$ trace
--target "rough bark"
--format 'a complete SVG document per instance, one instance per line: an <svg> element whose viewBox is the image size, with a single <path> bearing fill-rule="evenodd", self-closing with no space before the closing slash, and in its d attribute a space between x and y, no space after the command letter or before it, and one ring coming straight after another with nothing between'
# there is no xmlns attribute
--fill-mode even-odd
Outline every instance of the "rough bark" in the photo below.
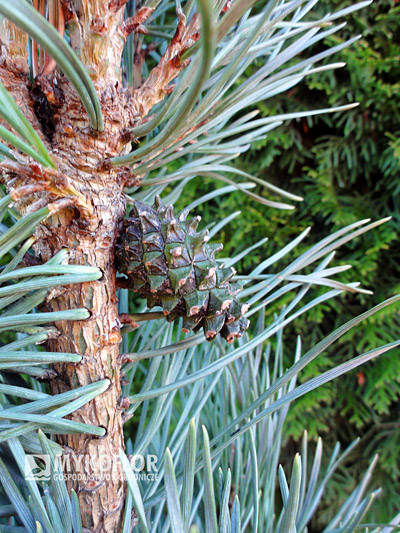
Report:
<svg viewBox="0 0 400 533"><path fill-rule="evenodd" d="M46 145L56 165L56 169L43 168L30 158L20 156L18 163L7 161L0 164L0 172L20 212L33 211L44 205L57 205L53 215L38 228L35 253L44 262L64 247L69 250L69 263L96 266L103 271L101 280L53 290L47 299L46 308L53 311L86 307L91 313L90 319L79 322L60 322L56 324L61 335L48 342L48 350L82 354L82 363L56 365L57 377L51 383L52 392L59 393L108 378L111 386L104 393L71 415L72 420L104 427L107 432L101 439L83 435L59 435L66 454L84 454L96 459L102 456L117 457L123 442L119 352L120 330L117 308L115 258L115 242L125 210L123 186L136 184L130 169L111 169L106 160L130 150L129 129L141 122L155 104L169 92L167 86L181 69L180 54L198 38L197 18L186 30L182 13L177 33L160 62L143 85L135 90L121 87L121 55L126 37L134 28L144 31L143 23L152 10L144 11L124 25L123 13L126 0L60 0L53 4L60 26L64 19L69 31L71 45L90 74L100 99L105 128L101 134L91 131L85 111L75 91L50 60L37 61L38 75L33 85L29 84L26 48L26 36L5 20L0 26L0 77ZM113 533L121 530L125 492L121 465L116 461L111 480L103 479L94 463L84 470L84 479L67 482L78 494L84 528L93 532Z"/></svg>
<svg viewBox="0 0 400 533"><path fill-rule="evenodd" d="M68 21L75 30L70 33L73 46L85 50L81 58L91 74L100 98L106 131L98 135L90 129L85 111L76 93L62 74L56 71L49 76L39 76L33 88L28 83L26 56L26 38L11 25L3 24L0 38L3 44L0 68L1 79L48 146L57 167L56 171L44 169L28 158L20 163L5 162L1 173L21 213L65 199L67 208L59 211L37 229L36 256L45 262L63 247L69 250L69 264L98 266L104 274L99 281L53 290L47 299L47 309L53 311L86 307L91 313L90 319L79 322L60 322L56 324L61 335L48 342L48 350L82 354L81 364L56 365L57 377L51 383L52 392L59 393L108 378L111 384L105 392L71 415L72 420L104 427L107 432L101 439L83 435L59 435L66 454L91 456L92 462L81 465L82 480L67 480L69 486L77 492L81 509L83 526L92 532L120 532L125 498L125 487L121 465L115 460L111 480L104 479L98 468L101 457L118 458L119 450L124 447L122 422L119 354L120 324L118 319L114 251L119 224L125 212L123 189L125 172L97 168L105 158L121 154L127 143L122 132L136 121L137 115L127 90L122 89L119 73L120 60L124 39L119 34L123 18L123 10L109 11L106 2L66 2Z"/></svg>
<svg viewBox="0 0 400 533"><path fill-rule="evenodd" d="M56 366L58 377L51 382L52 392L58 393L108 378L111 384L107 391L74 413L71 418L78 421L104 427L108 433L100 439L81 435L59 436L66 453L89 456L95 461L84 473L84 480L68 482L78 494L84 526L94 532L120 532L125 492L122 469L118 459L119 451L123 446L122 410L120 404L120 366L118 361L121 324L118 319L116 288L115 253L115 242L125 210L123 173L113 170L99 170L98 166L104 158L120 153L124 146L121 136L121 124L126 124L129 111L126 107L126 94L122 89L109 86L104 89L101 96L102 108L106 127L102 135L91 132L81 105L75 94L61 77L58 81L58 99L55 103L55 128L52 145L58 160L58 169L85 199L88 208L82 211L82 206L72 207L57 214L39 228L35 254L45 261L62 248L69 248L69 263L96 266L103 272L103 277L98 281L56 290L49 296L48 307L52 311L85 307L91 312L91 318L81 322L61 322L55 325L62 334L49 342L48 349L52 351L63 351L82 354L82 363ZM115 458L111 480L104 479L96 467L102 457Z"/></svg>
<svg viewBox="0 0 400 533"><path fill-rule="evenodd" d="M91 311L91 318L81 322L61 322L56 324L61 335L48 343L48 349L82 354L84 358L79 365L69 364L55 366L59 376L51 383L53 393L62 392L107 378L112 382L106 391L72 415L73 420L104 427L107 432L104 437L98 438L78 434L59 437L66 453L88 456L94 461L94 465L82 466L83 481L68 481L69 486L74 488L79 498L84 526L94 531L115 532L120 530L124 498L123 474L119 463L115 462L111 472L112 480L104 479L96 467L105 457L118 459L119 449L123 448L122 413L119 403L121 390L118 358L120 338L116 291L116 274L114 266L114 248L117 224L124 212L124 204L120 190L116 189L112 194L101 187L93 191L94 214L90 231L81 228L76 221L67 219L65 212L62 217L53 218L51 227L41 228L46 235L37 246L37 253L43 256L52 255L59 249L65 247L70 249L70 262L76 264L95 265L103 271L103 277L98 281L83 284L78 287L72 286L49 300L49 307L52 311L85 307Z"/></svg>
<svg viewBox="0 0 400 533"><path fill-rule="evenodd" d="M78 421L104 427L108 433L102 438L93 438L83 435L59 436L66 453L89 456L98 464L102 456L118 459L119 449L123 448L122 411L119 404L121 390L118 358L120 338L116 290L116 273L114 265L115 242L120 222L125 212L123 181L117 171L98 171L97 166L104 156L119 153L121 148L119 141L120 134L118 120L123 112L123 93L119 91L103 94L103 112L106 123L105 133L95 136L88 127L86 118L74 93L65 86L59 104L53 141L53 152L59 159L58 169L86 199L89 209L80 217L75 207L64 210L54 216L38 229L38 239L35 249L38 256L45 261L62 248L69 248L69 263L96 266L103 272L103 277L98 281L56 290L49 296L48 307L52 311L86 307L91 313L91 318L81 322L62 322L55 324L62 335L49 342L48 349L52 351L62 351L81 354L84 358L80 364L57 365L58 377L51 382L52 392L58 393L108 378L111 384L107 391L74 413L71 418ZM119 463L115 462L111 480L102 479L101 474L94 465L84 472L84 480L68 482L78 494L84 526L94 532L115 532L120 531L125 493L122 470ZM61 79L58 87L63 88Z"/></svg>

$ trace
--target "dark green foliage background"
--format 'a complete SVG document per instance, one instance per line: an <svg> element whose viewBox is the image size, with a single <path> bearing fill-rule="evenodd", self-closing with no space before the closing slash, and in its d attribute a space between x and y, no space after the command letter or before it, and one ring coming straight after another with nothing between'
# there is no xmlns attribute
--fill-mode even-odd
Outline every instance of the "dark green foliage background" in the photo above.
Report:
<svg viewBox="0 0 400 533"><path fill-rule="evenodd" d="M239 209L243 212L220 234L225 246L223 255L232 256L264 237L270 238L264 247L248 254L238 267L243 273L262 259L280 249L308 226L312 226L312 233L298 252L337 229L360 219L393 216L389 222L352 243L338 254L334 264L352 264L354 268L341 276L342 281L360 280L363 286L374 291L374 296L343 296L311 311L286 330L286 342L294 345L296 335L301 334L305 350L339 325L400 290L399 262L400 198L400 5L381 0L349 17L346 28L328 39L326 44L333 46L358 33L364 35L357 43L341 52L333 61L346 61L345 69L313 75L290 91L267 101L258 107L262 116L340 105L358 101L361 106L345 113L321 116L287 123L269 134L267 139L257 144L236 163L240 168L305 197L294 212L272 210L260 205L238 193L209 202L196 210L207 224ZM398 450L400 443L400 350L393 350L363 368L305 396L291 408L287 430L292 439L298 441L305 427L313 439L320 433L330 448L338 438L345 446L358 435L363 439L356 455L351 458L352 471L362 473L374 452L381 454L373 485L384 486L385 495L370 514L369 520L385 521L399 511L400 491L400 467ZM400 315L398 307L390 307L341 339L330 352L310 364L301 377L305 380L330 367L380 344L400 337ZM318 515L321 524L326 523L330 510L356 482L343 470L327 494L331 500ZM215 188L215 183L197 178L186 189L179 201L182 207L194 198ZM324 12L346 6L349 2L321 1L318 8ZM320 531L318 523L313 523L314 531ZM317 53L317 47L307 53Z"/></svg>

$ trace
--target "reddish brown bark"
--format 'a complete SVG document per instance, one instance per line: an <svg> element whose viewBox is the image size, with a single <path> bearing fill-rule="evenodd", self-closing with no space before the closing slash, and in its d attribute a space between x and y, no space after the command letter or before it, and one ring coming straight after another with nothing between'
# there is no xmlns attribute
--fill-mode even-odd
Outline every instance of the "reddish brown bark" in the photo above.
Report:
<svg viewBox="0 0 400 533"><path fill-rule="evenodd" d="M120 324L118 320L114 252L119 223L125 212L123 182L118 171L100 171L96 168L105 156L111 156L121 151L119 119L124 112L124 92L110 90L108 95L103 92L103 110L106 126L104 133L96 135L89 130L85 116L75 94L62 79L58 81L63 95L57 103L56 126L53 138L53 153L57 155L58 169L86 200L87 209L73 207L55 215L37 230L38 241L35 247L36 255L45 262L63 247L69 249L69 263L96 266L103 272L103 277L97 281L55 290L50 296L47 306L52 311L86 307L91 313L91 318L81 322L62 322L55 324L62 335L48 343L49 350L79 353L84 357L81 364L57 365L58 377L50 383L55 394L107 378L112 382L106 392L72 414L73 420L104 427L107 432L103 438L93 438L83 435L59 436L66 453L87 455L95 459L102 456L118 459L119 450L123 447L122 411L120 407L120 365L118 361L120 334ZM125 492L122 469L116 461L111 480L104 480L95 468L84 471L84 480L69 482L78 494L84 526L94 532L120 532Z"/></svg>
<svg viewBox="0 0 400 533"><path fill-rule="evenodd" d="M101 20L103 6L78 2L82 11L76 12L74 3L68 1L70 20L81 25L82 34L87 39L86 54L82 59L91 73L100 97L105 126L104 132L100 134L91 131L85 111L75 91L60 73L37 79L34 92L28 83L26 58L20 35L9 24L3 30L3 51L0 72L2 80L35 128L46 142L57 169L45 169L28 158L22 158L21 163L5 162L2 169L3 177L20 211L24 212L62 200L67 208L58 212L38 228L35 253L44 262L64 247L69 250L69 263L96 266L102 270L104 276L98 281L51 291L46 306L51 311L86 307L91 313L90 319L79 322L61 322L56 324L61 335L48 342L48 350L82 354L81 364L56 365L57 376L51 383L52 392L59 393L108 378L111 384L105 392L71 415L73 420L106 428L106 434L99 439L79 434L58 436L66 454L90 456L94 463L85 463L81 468L82 479L67 482L78 494L84 527L93 532L116 532L121 530L125 492L122 469L118 461L119 450L124 447L119 362L120 323L118 319L114 251L119 223L125 212L123 188L126 171L98 170L105 158L121 154L126 146L124 131L138 119L128 91L121 88L118 72L123 41L118 34L123 12L107 14L106 22ZM101 457L115 458L111 480L104 479L96 467ZM35 106L38 101L46 106L42 117ZM97 37L96 46L90 46L94 32ZM88 17L96 27L88 27ZM49 127L43 123L43 118L49 121ZM103 32L105 40L97 39ZM6 46L12 38L13 47Z"/></svg>
<svg viewBox="0 0 400 533"><path fill-rule="evenodd" d="M102 133L92 132L87 116L76 92L49 60L37 63L39 74L33 86L29 85L26 51L26 36L6 21L0 24L0 78L47 146L56 166L55 170L42 167L29 158L21 156L18 163L8 161L0 165L0 172L20 212L32 211L44 205L57 205L57 212L38 228L35 251L38 258L45 262L63 247L69 250L69 264L98 266L104 274L100 280L53 290L47 299L46 308L53 311L86 307L92 315L85 321L56 323L60 335L47 343L50 351L79 353L84 357L79 364L56 365L57 376L51 383L52 392L58 393L89 384L105 378L110 379L110 386L104 393L71 415L72 420L104 427L107 433L99 439L79 434L59 437L66 454L115 457L123 446L122 409L125 403L121 397L119 347L121 326L117 314L116 275L114 263L115 243L125 208L123 186L132 183L131 169L111 169L106 160L130 150L129 129L141 122L150 110L168 91L167 86L181 69L180 54L198 38L196 16L187 28L182 14L177 32L161 61L143 85L135 90L122 88L120 68L122 51L127 33L141 24L150 13L142 11L137 18L127 22L130 29L122 23L125 0L54 0L51 4L58 23L65 17L72 46L89 72L99 96L105 127ZM103 480L97 468L89 466L82 481L67 482L77 492L81 508L83 525L89 531L109 533L120 531L122 521L125 489L121 467L117 462L111 480Z"/></svg>
<svg viewBox="0 0 400 533"><path fill-rule="evenodd" d="M134 90L133 93L140 116L145 117L154 105L165 98L165 96L171 92L168 86L170 83L188 63L187 61L181 61L181 55L189 48L195 44L199 37L199 19L196 13L187 25L186 19L182 11L178 9L178 25L174 37L161 58L159 63L151 72L140 88Z"/></svg>
<svg viewBox="0 0 400 533"><path fill-rule="evenodd" d="M104 276L98 281L67 288L49 301L49 308L54 311L65 309L86 307L91 311L91 318L81 322L62 322L55 324L62 335L48 343L48 349L83 354L83 361L78 365L57 365L58 377L50 383L55 394L107 378L112 382L106 391L72 415L74 420L107 428L105 437L97 438L78 434L60 437L66 453L89 456L99 463L101 457L118 458L119 449L124 448L121 413L119 406L120 390L120 376L118 360L120 339L116 292L116 274L114 266L114 248L117 224L124 212L124 204L118 187L111 195L103 190L93 191L95 217L89 231L80 227L79 223L66 219L65 214L61 217L53 218L49 233L37 247L37 253L44 256L53 255L56 250L65 247L70 248L70 263L99 266ZM81 507L83 524L93 531L115 532L120 530L124 498L123 472L116 461L111 472L112 480L104 479L97 469L84 470L84 481L68 483L77 492Z"/></svg>
<svg viewBox="0 0 400 533"><path fill-rule="evenodd" d="M98 170L103 159L120 153L124 146L121 136L120 126L128 123L129 112L125 91L109 87L102 94L102 107L106 128L100 135L91 132L80 102L65 80L58 79L59 92L55 106L55 129L52 142L53 152L57 157L58 169L86 200L87 209L78 205L55 215L37 230L39 239L35 248L36 254L45 261L62 248L69 248L69 263L96 266L103 272L103 277L98 281L56 290L50 296L48 307L52 311L86 307L91 313L91 318L81 322L61 322L56 325L62 335L49 342L48 349L82 354L84 360L78 365L57 365L58 376L51 384L53 392L57 393L108 378L111 384L107 391L74 413L71 418L78 421L104 427L107 432L103 438L94 438L83 435L59 436L66 453L90 456L94 459L102 457L115 458L111 480L102 479L100 471L90 467L84 474L84 480L68 483L78 494L84 526L94 532L120 532L125 492L122 469L118 461L119 451L123 446L122 410L120 406L120 365L118 361L121 324L118 319L116 288L116 273L114 265L115 242L120 222L125 212L125 203L123 193L123 175L116 170Z"/></svg>

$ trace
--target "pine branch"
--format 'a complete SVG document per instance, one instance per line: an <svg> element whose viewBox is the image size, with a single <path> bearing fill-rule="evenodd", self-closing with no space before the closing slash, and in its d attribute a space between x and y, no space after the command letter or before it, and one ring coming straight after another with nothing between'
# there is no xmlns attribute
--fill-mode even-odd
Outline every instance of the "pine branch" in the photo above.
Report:
<svg viewBox="0 0 400 533"><path fill-rule="evenodd" d="M146 34L147 30L144 23L150 15L154 12L154 8L150 8L145 6L143 6L136 12L134 16L126 20L123 25L121 29L122 32L126 38L133 32Z"/></svg>
<svg viewBox="0 0 400 533"><path fill-rule="evenodd" d="M199 16L195 13L187 25L186 18L181 8L177 8L178 23L174 37L161 58L158 65L151 71L148 77L141 87L133 91L133 101L137 103L137 110L140 114L142 118L145 118L156 104L164 99L171 91L168 86L177 75L189 64L189 60L181 61L182 54L192 46L199 38ZM143 15L147 15L147 10Z"/></svg>

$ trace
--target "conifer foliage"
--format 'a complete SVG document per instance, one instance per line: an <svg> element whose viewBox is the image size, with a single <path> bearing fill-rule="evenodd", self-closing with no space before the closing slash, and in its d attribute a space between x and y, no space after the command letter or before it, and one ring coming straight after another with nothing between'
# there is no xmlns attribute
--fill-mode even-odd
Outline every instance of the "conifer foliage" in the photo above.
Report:
<svg viewBox="0 0 400 533"><path fill-rule="evenodd" d="M302 197L233 167L229 162L288 119L353 109L356 103L258 119L251 107L298 84L303 78L344 64L321 64L323 59L353 43L354 38L304 59L301 52L343 28L336 20L369 4L368 0L320 17L310 16L316 0L235 0L139 1L131 0L0 0L0 171L5 191L0 203L0 252L4 267L0 275L0 331L4 334L0 351L0 485L1 531L39 533L126 533L136 526L140 532L224 531L305 532L319 504L327 481L346 455L335 449L326 471L321 470L322 443L318 445L309 474L307 438L293 462L290 482L278 464L287 409L292 401L399 345L400 340L373 348L297 386L297 374L351 328L400 299L396 295L342 325L303 354L300 338L288 368L282 358L282 333L285 326L315 306L344 292L368 293L355 282L344 283L336 278L350 266L331 265L337 248L386 221L358 221L341 228L288 261L287 257L307 236L309 228L254 266L249 275L237 275L232 267L248 250L221 260L215 255L220 247L207 242L207 231L197 231L198 219L175 214L173 206L193 177L207 177L227 184L187 206L189 210L219 195L239 190L267 210L289 209ZM380 490L366 490L375 459L356 488L337 511L326 529L345 533L359 526ZM136 478L134 457L157 457L157 477L150 480ZM289 299L266 324L264 310L285 293ZM237 214L218 218L208 230L212 238ZM36 455L45 469L38 478L30 475L41 466L31 460ZM275 489L279 482L283 505L275 502ZM262 65L248 77L248 67L257 60ZM313 285L325 288L323 293L312 297ZM134 207L124 222L127 204ZM261 249L266 239L249 246ZM257 183L263 188L258 195L253 190ZM276 349L267 343L276 336ZM111 467L104 473L103 460Z"/></svg>

